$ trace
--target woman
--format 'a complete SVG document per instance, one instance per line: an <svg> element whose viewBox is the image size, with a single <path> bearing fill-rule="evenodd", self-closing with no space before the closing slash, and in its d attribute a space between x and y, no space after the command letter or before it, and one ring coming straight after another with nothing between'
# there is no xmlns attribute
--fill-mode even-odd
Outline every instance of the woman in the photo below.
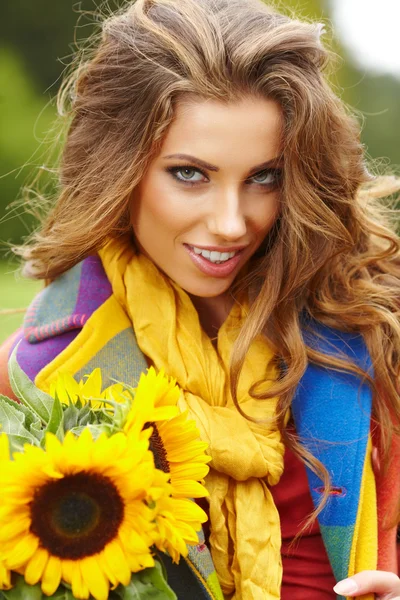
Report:
<svg viewBox="0 0 400 600"><path fill-rule="evenodd" d="M210 447L212 461L207 483L210 494L210 539L193 551L190 574L185 565L169 569L170 583L182 598L232 598L333 598L340 595L390 598L400 596L395 560L396 506L398 494L396 446L400 412L398 388L400 328L397 317L400 286L399 243L388 218L376 199L400 188L395 180L373 179L365 168L358 126L322 77L327 55L320 42L321 27L296 21L276 13L257 0L138 0L104 23L102 38L90 61L80 66L60 95L66 102L71 91L70 122L60 169L58 200L39 231L22 251L27 275L51 281L29 310L23 328L3 347L2 393L9 392L5 367L10 352L19 340L17 360L38 386L47 389L59 370L70 370L78 380L98 365L107 377L131 382L148 363L167 370L183 388L182 408L188 407ZM218 579L207 557L209 543Z"/></svg>

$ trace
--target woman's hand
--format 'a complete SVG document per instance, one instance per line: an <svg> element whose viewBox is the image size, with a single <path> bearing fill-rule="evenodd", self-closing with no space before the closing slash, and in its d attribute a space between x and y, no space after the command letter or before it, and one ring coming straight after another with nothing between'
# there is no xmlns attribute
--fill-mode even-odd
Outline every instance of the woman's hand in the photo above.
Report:
<svg viewBox="0 0 400 600"><path fill-rule="evenodd" d="M337 593L344 596L355 597L370 593L374 593L379 600L400 600L400 580L398 576L392 572L380 571L372 571L363 571L351 577L338 582L333 589Z"/></svg>

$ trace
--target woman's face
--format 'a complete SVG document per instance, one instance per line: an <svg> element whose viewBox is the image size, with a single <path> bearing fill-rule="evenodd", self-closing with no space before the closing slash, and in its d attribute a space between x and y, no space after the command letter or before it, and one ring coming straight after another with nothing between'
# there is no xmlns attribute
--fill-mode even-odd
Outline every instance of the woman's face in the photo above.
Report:
<svg viewBox="0 0 400 600"><path fill-rule="evenodd" d="M233 104L202 100L180 103L177 107L175 118L168 131L159 154L152 162L132 197L131 221L136 239L141 250L167 275L191 295L207 298L223 295L229 288L240 270L257 250L276 220L279 209L279 178L281 167L278 160L281 150L283 116L279 105L271 100L252 97Z"/></svg>

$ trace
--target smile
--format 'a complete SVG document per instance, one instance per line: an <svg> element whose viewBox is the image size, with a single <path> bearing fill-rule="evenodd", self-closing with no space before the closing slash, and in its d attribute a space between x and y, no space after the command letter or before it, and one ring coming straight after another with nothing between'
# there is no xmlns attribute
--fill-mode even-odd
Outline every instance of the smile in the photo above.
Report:
<svg viewBox="0 0 400 600"><path fill-rule="evenodd" d="M195 266L204 274L212 277L221 278L227 277L233 274L241 262L244 248L230 249L230 251L223 251L211 249L205 249L187 244L183 244Z"/></svg>
<svg viewBox="0 0 400 600"><path fill-rule="evenodd" d="M193 246L192 245L192 249L196 255L200 255L207 259L214 264L218 264L223 263L232 258L238 253L238 251L228 252L222 252L206 250Z"/></svg>

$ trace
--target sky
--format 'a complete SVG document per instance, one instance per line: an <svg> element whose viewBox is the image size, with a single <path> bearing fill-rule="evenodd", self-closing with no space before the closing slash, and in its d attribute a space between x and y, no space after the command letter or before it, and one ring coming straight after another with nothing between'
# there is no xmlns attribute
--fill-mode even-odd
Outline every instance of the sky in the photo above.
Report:
<svg viewBox="0 0 400 600"><path fill-rule="evenodd" d="M332 9L333 25L336 34L348 48L353 55L356 62L370 70L380 73L389 73L400 78L400 45L399 40L400 18L400 0L329 0Z"/></svg>

